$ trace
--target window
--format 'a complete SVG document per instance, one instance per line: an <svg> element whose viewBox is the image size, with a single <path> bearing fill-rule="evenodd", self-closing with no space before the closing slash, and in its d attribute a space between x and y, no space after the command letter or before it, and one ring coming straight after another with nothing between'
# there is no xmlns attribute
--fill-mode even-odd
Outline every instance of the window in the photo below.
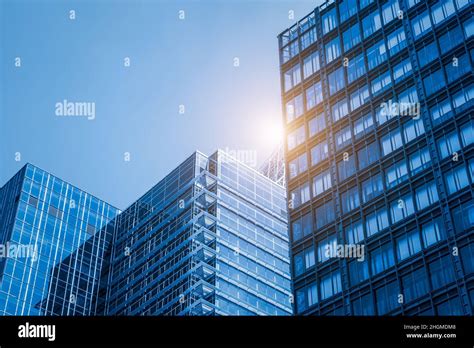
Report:
<svg viewBox="0 0 474 348"><path fill-rule="evenodd" d="M297 55L299 53L299 49L298 40L294 40L294 41L285 46L282 50L282 57L283 63L287 62L289 60L293 57Z"/></svg>
<svg viewBox="0 0 474 348"><path fill-rule="evenodd" d="M351 128L352 127L348 126L335 133L336 145L336 149L339 150L351 143Z"/></svg>
<svg viewBox="0 0 474 348"><path fill-rule="evenodd" d="M472 17L464 22L463 23L464 30L466 37L466 38L470 38L473 34L474 36L474 18Z"/></svg>
<svg viewBox="0 0 474 348"><path fill-rule="evenodd" d="M371 81L371 91L373 95L374 96L378 95L389 87L390 87L391 81L390 70L389 70L375 78Z"/></svg>
<svg viewBox="0 0 474 348"><path fill-rule="evenodd" d="M284 75L285 87L285 92L287 92L288 91L301 82L301 75L300 66L301 65L297 64L295 66L286 71Z"/></svg>
<svg viewBox="0 0 474 348"><path fill-rule="evenodd" d="M372 130L373 130L374 126L373 118L371 113L368 114L358 119L354 122L354 135L356 139L360 138Z"/></svg>
<svg viewBox="0 0 474 348"><path fill-rule="evenodd" d="M469 183L466 170L464 166L460 165L446 173L445 177L448 191L448 194L452 194L456 192L469 185Z"/></svg>
<svg viewBox="0 0 474 348"><path fill-rule="evenodd" d="M320 67L319 55L319 51L315 51L305 58L303 64L303 71L304 79L308 78L310 76L316 72L319 71Z"/></svg>
<svg viewBox="0 0 474 348"><path fill-rule="evenodd" d="M363 203L366 203L372 199L382 194L384 189L382 180L382 176L379 172L379 174L374 175L362 182L361 186L362 190L362 199Z"/></svg>
<svg viewBox="0 0 474 348"><path fill-rule="evenodd" d="M458 92L453 96L453 104L455 109L459 108L471 100L474 99L474 85L470 85L466 87L465 87Z"/></svg>
<svg viewBox="0 0 474 348"><path fill-rule="evenodd" d="M345 228L346 242L348 244L357 244L363 241L364 239L364 234L362 222L359 220L357 221L352 223L348 226Z"/></svg>
<svg viewBox="0 0 474 348"><path fill-rule="evenodd" d="M312 233L312 218L311 213L307 213L293 222L292 225L293 237L293 241L297 241L306 236Z"/></svg>
<svg viewBox="0 0 474 348"><path fill-rule="evenodd" d="M469 274L474 273L474 244L472 243L460 249L461 258L463 265L464 270L466 274Z"/></svg>
<svg viewBox="0 0 474 348"><path fill-rule="evenodd" d="M311 150L311 165L313 166L328 158L328 145L326 140L314 146Z"/></svg>
<svg viewBox="0 0 474 348"><path fill-rule="evenodd" d="M459 297L454 297L436 306L437 312L439 316L459 316L463 315L463 313L461 303Z"/></svg>
<svg viewBox="0 0 474 348"><path fill-rule="evenodd" d="M332 95L343 88L344 88L345 84L344 73L343 67L341 67L327 75L329 76L328 77L329 91L330 95Z"/></svg>
<svg viewBox="0 0 474 348"><path fill-rule="evenodd" d="M340 22L342 23L344 21L357 13L357 0L343 0L339 5Z"/></svg>
<svg viewBox="0 0 474 348"><path fill-rule="evenodd" d="M374 142L359 150L358 151L357 153L359 168L361 170L374 163L380 158L380 154L377 142Z"/></svg>
<svg viewBox="0 0 474 348"><path fill-rule="evenodd" d="M329 170L327 170L317 175L313 178L313 195L316 196L324 192L330 188L331 188L332 184L331 179L331 175Z"/></svg>
<svg viewBox="0 0 474 348"><path fill-rule="evenodd" d="M397 257L399 261L405 260L407 258L421 251L422 248L419 235L417 231L412 231L403 235L396 240L397 250Z"/></svg>
<svg viewBox="0 0 474 348"><path fill-rule="evenodd" d="M406 36L402 26L387 36L387 45L391 56L395 55L397 53L406 47Z"/></svg>
<svg viewBox="0 0 474 348"><path fill-rule="evenodd" d="M415 86L407 89L404 92L400 93L399 98L399 102L402 103L414 104L415 103L419 101ZM401 106L400 109L402 109Z"/></svg>
<svg viewBox="0 0 474 348"><path fill-rule="evenodd" d="M442 240L445 239L445 235L444 226L441 218L437 218L423 225L422 226L422 231L423 243L425 247L427 247L437 243Z"/></svg>
<svg viewBox="0 0 474 348"><path fill-rule="evenodd" d="M365 69L364 58L363 54L361 54L349 60L347 68L348 82L349 83L351 83L360 77L365 74L366 70Z"/></svg>
<svg viewBox="0 0 474 348"><path fill-rule="evenodd" d="M391 202L390 205L391 218L393 223L397 222L404 219L414 213L414 209L413 200L411 194L407 194L397 200Z"/></svg>
<svg viewBox="0 0 474 348"><path fill-rule="evenodd" d="M303 288L296 291L296 301L297 309L298 313L300 313L307 309L308 307L312 306L318 302L317 284L315 282Z"/></svg>
<svg viewBox="0 0 474 348"><path fill-rule="evenodd" d="M360 6L360 8L361 10L366 7L370 4L374 2L374 0L359 0Z"/></svg>
<svg viewBox="0 0 474 348"><path fill-rule="evenodd" d="M427 44L420 49L419 49L417 53L419 65L420 65L420 68L423 67L429 63L430 63L439 57L438 51L436 46L437 46L435 41L432 42L428 44Z"/></svg>
<svg viewBox="0 0 474 348"><path fill-rule="evenodd" d="M452 132L447 134L441 137L437 140L438 147L440 154L443 159L449 156L452 156L460 150L461 148L459 141L458 135L459 134L455 131Z"/></svg>
<svg viewBox="0 0 474 348"><path fill-rule="evenodd" d="M392 111L389 104L383 103L378 107L377 107L375 111L375 115L376 123L379 125L381 125L393 118L397 116L397 113Z"/></svg>
<svg viewBox="0 0 474 348"><path fill-rule="evenodd" d="M397 116L397 112L393 112L392 107L391 109L390 104L384 103L383 103L378 107L377 107L375 111L375 115L376 123L379 125L381 125L393 118ZM401 109L401 105L399 105L399 109Z"/></svg>
<svg viewBox="0 0 474 348"><path fill-rule="evenodd" d="M380 288L375 291L376 300L378 315L383 315L395 309L399 306L398 301L399 290L398 286L396 282L392 282Z"/></svg>
<svg viewBox="0 0 474 348"><path fill-rule="evenodd" d="M405 0L407 4L407 7L410 8L414 6L420 2L422 0Z"/></svg>
<svg viewBox="0 0 474 348"><path fill-rule="evenodd" d="M383 40L383 39L378 42L372 46L367 49L367 57L369 70L373 69L387 59L387 54L385 44Z"/></svg>
<svg viewBox="0 0 474 348"><path fill-rule="evenodd" d="M368 88L366 84L365 86L361 87L355 91L350 95L351 111L353 111L361 106L366 103L369 99L370 98Z"/></svg>
<svg viewBox="0 0 474 348"><path fill-rule="evenodd" d="M364 37L364 39L371 35L375 32L381 28L381 22L380 15L377 10L366 16L362 21L362 25Z"/></svg>
<svg viewBox="0 0 474 348"><path fill-rule="evenodd" d="M333 9L325 13L322 17L323 34L326 34L336 28L337 26L336 8L334 7Z"/></svg>
<svg viewBox="0 0 474 348"><path fill-rule="evenodd" d="M352 302L353 310L353 314L357 316L371 316L375 315L375 312L373 302L373 298L372 294L368 294L363 296L357 299L350 301Z"/></svg>
<svg viewBox="0 0 474 348"><path fill-rule="evenodd" d="M366 228L367 236L369 237L381 231L389 226L388 215L386 209L380 209L371 213L366 216Z"/></svg>
<svg viewBox="0 0 474 348"><path fill-rule="evenodd" d="M290 206L294 208L296 208L310 200L310 190L309 183L305 183L291 192L290 196L291 198Z"/></svg>
<svg viewBox="0 0 474 348"><path fill-rule="evenodd" d="M315 42L317 38L316 27L313 27L313 28L304 33L301 37L301 49L302 51L308 47L313 43Z"/></svg>
<svg viewBox="0 0 474 348"><path fill-rule="evenodd" d="M426 95L428 96L433 94L438 91L446 85L444 78L444 75L442 69L441 69L432 73L423 79L423 83L425 90Z"/></svg>
<svg viewBox="0 0 474 348"><path fill-rule="evenodd" d="M343 33L343 37L344 51L346 52L356 45L361 42L361 36L358 22L348 29Z"/></svg>
<svg viewBox="0 0 474 348"><path fill-rule="evenodd" d="M351 286L354 286L363 281L367 279L368 279L369 275L368 264L367 260L361 261L355 260L349 263L349 272L350 282Z"/></svg>
<svg viewBox="0 0 474 348"><path fill-rule="evenodd" d="M319 81L314 84L308 88L306 90L306 103L307 111L311 109L322 102L323 98L322 91L321 82Z"/></svg>
<svg viewBox="0 0 474 348"><path fill-rule="evenodd" d="M403 276L402 280L402 284L404 291L404 302L409 302L418 298L428 293L429 291L428 279L424 268L420 268L412 272L407 275Z"/></svg>
<svg viewBox="0 0 474 348"><path fill-rule="evenodd" d="M324 262L337 255L336 253L337 251L338 245L336 236L334 235L322 240L318 243L318 262Z"/></svg>
<svg viewBox="0 0 474 348"><path fill-rule="evenodd" d="M403 146L402 139L399 128L390 132L381 138L382 146L382 152L384 156L385 156L396 150L402 146L402 144Z"/></svg>
<svg viewBox="0 0 474 348"><path fill-rule="evenodd" d="M315 254L314 249L315 248L311 247L310 248L306 248L306 249L299 253L295 254L294 259L294 264L295 276L299 276L305 272L306 270L315 265Z"/></svg>
<svg viewBox="0 0 474 348"><path fill-rule="evenodd" d="M412 175L414 175L422 171L430 166L431 159L430 154L428 148L425 147L413 153L409 156L409 161L410 171Z"/></svg>
<svg viewBox="0 0 474 348"><path fill-rule="evenodd" d="M453 0L440 0L440 1L432 6L431 10L432 18L433 22L435 25L441 22L456 12L455 11Z"/></svg>
<svg viewBox="0 0 474 348"><path fill-rule="evenodd" d="M29 196L28 200L28 204L32 205L33 207L37 207L39 202L38 198L37 198L33 196ZM55 213L54 215L56 215Z"/></svg>
<svg viewBox="0 0 474 348"><path fill-rule="evenodd" d="M452 109L451 104L449 99L445 99L436 103L430 110L431 117L435 124L438 124L452 116Z"/></svg>
<svg viewBox="0 0 474 348"><path fill-rule="evenodd" d="M312 26L315 25L315 17L314 13L311 13L310 16L305 17L304 19L299 22L299 24L300 32L304 32Z"/></svg>
<svg viewBox="0 0 474 348"><path fill-rule="evenodd" d="M408 60L410 59L406 59L401 62L393 67L393 78L395 83L396 83L407 77L412 70L412 66L410 61Z"/></svg>
<svg viewBox="0 0 474 348"><path fill-rule="evenodd" d="M344 117L348 114L348 107L346 99L342 99L334 104L332 107L332 117L334 122L336 122Z"/></svg>
<svg viewBox="0 0 474 348"><path fill-rule="evenodd" d="M309 137L312 137L318 133L322 132L325 128L326 127L325 118L323 113L322 113L311 119L308 123L309 129Z"/></svg>
<svg viewBox="0 0 474 348"><path fill-rule="evenodd" d="M303 98L301 94L300 94L286 103L286 113L287 123L289 123L298 118L302 115L304 111L303 108Z"/></svg>
<svg viewBox="0 0 474 348"><path fill-rule="evenodd" d="M307 155L308 154L304 153L293 160L289 162L289 175L290 179L294 178L295 177L301 173L306 171L308 168Z"/></svg>
<svg viewBox="0 0 474 348"><path fill-rule="evenodd" d="M297 129L289 134L288 135L288 150L291 150L303 143L304 143L305 139L305 128L303 124L302 126Z"/></svg>
<svg viewBox="0 0 474 348"><path fill-rule="evenodd" d="M474 225L474 204L471 200L457 207L452 210L452 214L456 233L461 233L472 228Z"/></svg>
<svg viewBox="0 0 474 348"><path fill-rule="evenodd" d="M341 193L341 197L342 207L343 213L345 214L359 207L360 204L359 197L358 187L353 187L345 192Z"/></svg>
<svg viewBox="0 0 474 348"><path fill-rule="evenodd" d="M460 131L461 138L463 146L465 147L473 143L474 143L474 120L473 122L472 120L461 126Z"/></svg>
<svg viewBox="0 0 474 348"><path fill-rule="evenodd" d="M338 37L326 44L326 60L327 64L328 64L335 59L340 56L341 52L340 47L339 37Z"/></svg>
<svg viewBox="0 0 474 348"><path fill-rule="evenodd" d="M468 56L467 54L463 54L457 58L457 61L452 61L445 65L445 69L448 80L448 83L451 83L457 80L462 76L470 72L472 68L471 67Z"/></svg>
<svg viewBox="0 0 474 348"><path fill-rule="evenodd" d="M417 118L419 119L413 119L407 122L403 125L403 130L404 140L406 144L408 143L419 136L425 133L424 125L423 122L422 118Z"/></svg>
<svg viewBox="0 0 474 348"><path fill-rule="evenodd" d="M421 210L433 204L438 201L439 198L438 193L435 182L431 182L429 183L424 185L424 186L417 188L415 192L417 208L419 210Z"/></svg>
<svg viewBox="0 0 474 348"><path fill-rule="evenodd" d="M382 6L382 11L383 21L385 25L394 19L397 18L399 10L400 10L398 2L398 0L392 0Z"/></svg>
<svg viewBox="0 0 474 348"><path fill-rule="evenodd" d="M405 160L402 160L387 168L386 173L386 182L387 188L391 188L408 179L408 173L407 166Z"/></svg>
<svg viewBox="0 0 474 348"><path fill-rule="evenodd" d="M435 290L450 283L454 281L454 269L452 264L449 258L451 256L447 255L435 261L430 263L429 266L430 271L433 290Z"/></svg>
<svg viewBox="0 0 474 348"><path fill-rule="evenodd" d="M425 11L425 12L416 17L412 20L412 26L415 40L417 39L427 32L431 29L431 25L430 18L428 11Z"/></svg>
<svg viewBox="0 0 474 348"><path fill-rule="evenodd" d="M468 5L470 0L455 0L456 2L456 6L458 10L461 10L463 7Z"/></svg>
<svg viewBox="0 0 474 348"><path fill-rule="evenodd" d="M463 42L463 35L460 27L458 26L457 26L449 30L439 38L439 44L441 51L442 54L444 54Z"/></svg>
<svg viewBox="0 0 474 348"><path fill-rule="evenodd" d="M395 264L393 251L392 244L388 243L377 248L371 252L371 262L372 274L375 275L381 272L386 270L391 267Z"/></svg>
<svg viewBox="0 0 474 348"><path fill-rule="evenodd" d="M338 293L342 291L342 285L341 280L340 271L336 271L329 274L321 278L320 291L321 289L321 299L324 300L333 296Z"/></svg>
<svg viewBox="0 0 474 348"><path fill-rule="evenodd" d="M296 305L298 313L301 313L308 308L305 288L301 289L296 290Z"/></svg>
<svg viewBox="0 0 474 348"><path fill-rule="evenodd" d="M474 160L470 160L469 163L469 170L471 178L471 181L474 182Z"/></svg>
<svg viewBox="0 0 474 348"><path fill-rule="evenodd" d="M344 159L338 162L337 166L338 168L338 172L339 180L342 181L355 174L356 170L354 155L350 155L344 161Z"/></svg>
<svg viewBox="0 0 474 348"><path fill-rule="evenodd" d="M335 217L334 206L332 201L329 201L324 204L320 206L315 209L315 215L316 228L320 228L334 221Z"/></svg>

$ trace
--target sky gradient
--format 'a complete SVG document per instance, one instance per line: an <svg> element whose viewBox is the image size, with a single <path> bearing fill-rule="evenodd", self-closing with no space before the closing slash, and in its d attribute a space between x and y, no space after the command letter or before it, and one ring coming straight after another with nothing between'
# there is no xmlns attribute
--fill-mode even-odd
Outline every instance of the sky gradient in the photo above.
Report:
<svg viewBox="0 0 474 348"><path fill-rule="evenodd" d="M0 187L28 161L121 209L125 208L155 184L195 150L209 154L219 148L237 151L255 151L259 165L268 157L277 143L265 134L274 133L281 120L279 64L277 35L295 22L288 18L288 11L293 10L296 18L301 18L318 5L317 1L43 1L0 1L1 44L0 79ZM83 117L59 117L55 115L55 104L63 101L95 103L96 116L93 121ZM130 67L123 66L125 57L130 57ZM15 67L15 57L21 58L21 67ZM69 19L70 9L75 11L76 19ZM130 153L130 161L124 161L124 153ZM239 59L240 66L234 67L234 57ZM14 160L17 152L21 153L21 161ZM185 20L179 18L180 10L184 10ZM180 114L180 105L184 105L184 114Z"/></svg>

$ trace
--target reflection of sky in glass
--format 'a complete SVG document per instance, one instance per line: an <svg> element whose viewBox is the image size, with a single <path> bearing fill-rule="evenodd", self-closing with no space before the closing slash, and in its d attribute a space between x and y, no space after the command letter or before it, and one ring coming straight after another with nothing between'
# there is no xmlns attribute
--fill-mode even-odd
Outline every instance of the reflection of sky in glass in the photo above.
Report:
<svg viewBox="0 0 474 348"><path fill-rule="evenodd" d="M67 258L112 218L116 213L116 209L92 196L37 168L27 166L19 200L16 218L10 240L11 245L30 246L36 250L38 256L34 259L28 255L7 258L5 262L4 274L0 286L0 315L5 311L10 314L27 315L33 315L40 314L37 304L50 292L50 281L54 267ZM95 243L92 252L99 254L98 248L103 247L103 243ZM81 269L81 259L75 265L77 269Z"/></svg>

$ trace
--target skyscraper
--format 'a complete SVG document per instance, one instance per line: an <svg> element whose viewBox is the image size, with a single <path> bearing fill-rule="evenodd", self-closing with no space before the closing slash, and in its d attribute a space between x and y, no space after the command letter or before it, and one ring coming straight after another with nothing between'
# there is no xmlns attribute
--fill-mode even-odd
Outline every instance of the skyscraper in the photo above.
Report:
<svg viewBox="0 0 474 348"><path fill-rule="evenodd" d="M122 213L115 221L115 231L109 270L103 274L107 279L106 300L103 306L103 312L108 315L290 315L292 311L291 283L290 276L285 193L284 188L256 171L232 158L221 150L209 156L196 152Z"/></svg>
<svg viewBox="0 0 474 348"><path fill-rule="evenodd" d="M284 149L283 142L274 151L266 161L260 166L259 171L264 175L269 178L273 181L283 186L286 186L285 170Z"/></svg>
<svg viewBox="0 0 474 348"><path fill-rule="evenodd" d="M111 237L111 229L101 228L119 213L117 209L89 194L28 163L0 189L0 315L87 315L94 314L103 256Z"/></svg>
<svg viewBox="0 0 474 348"><path fill-rule="evenodd" d="M326 2L279 36L282 96L286 129L286 156L292 267L297 314L322 315L472 315L474 303L474 153L474 122L473 118L474 88L473 64L474 56L474 5L468 0L421 1L417 0L346 0Z"/></svg>

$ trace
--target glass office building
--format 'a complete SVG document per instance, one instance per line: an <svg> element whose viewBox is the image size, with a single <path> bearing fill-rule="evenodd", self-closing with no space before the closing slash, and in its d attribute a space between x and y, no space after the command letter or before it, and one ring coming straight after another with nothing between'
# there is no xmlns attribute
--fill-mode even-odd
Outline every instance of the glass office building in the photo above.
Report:
<svg viewBox="0 0 474 348"><path fill-rule="evenodd" d="M28 163L0 189L0 315L87 315L94 314L104 253L111 239L113 229L101 228L119 213L117 209L89 194Z"/></svg>
<svg viewBox="0 0 474 348"><path fill-rule="evenodd" d="M326 2L279 36L282 98L286 131L286 160L293 284L297 314L310 315L472 315L474 303L474 89L473 63L474 57L474 5L470 0L421 1L417 0L344 0ZM350 247L359 247L360 253L349 255Z"/></svg>
<svg viewBox="0 0 474 348"><path fill-rule="evenodd" d="M104 274L106 287L106 301L100 308L108 315L292 315L292 303L285 193L285 189L251 168L237 161L220 150L210 156L196 152L181 164L143 196L117 217L110 266Z"/></svg>

